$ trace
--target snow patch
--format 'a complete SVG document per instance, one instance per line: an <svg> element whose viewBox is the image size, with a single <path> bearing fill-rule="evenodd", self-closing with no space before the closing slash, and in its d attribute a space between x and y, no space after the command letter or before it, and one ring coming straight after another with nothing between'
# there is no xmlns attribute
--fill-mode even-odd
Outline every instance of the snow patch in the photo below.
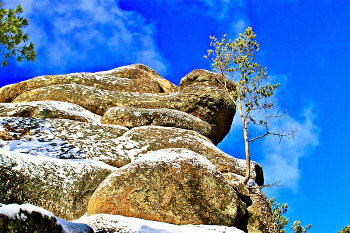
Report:
<svg viewBox="0 0 350 233"><path fill-rule="evenodd" d="M58 225L61 225L64 233L80 233L89 232L89 226L85 224L81 223L70 222L57 217L51 212L39 207L29 204L24 204L20 205L16 204L12 204L6 205L0 204L0 214L2 214L6 216L11 219L17 219L22 222L23 221L24 223L27 219L27 217L24 213L19 214L20 210L28 212L30 214L32 214L32 212L36 212L41 214L43 218L44 217L46 216L50 218L56 218Z"/></svg>
<svg viewBox="0 0 350 233"><path fill-rule="evenodd" d="M54 214L51 212L33 205L29 204L24 204L20 205L16 204L7 204L9 205L0 204L0 214L2 214L10 218L11 219L19 219L24 221L26 220L26 216L25 215L23 219L23 215L19 215L20 209L25 210L29 213L31 214L34 211L39 213L43 216L54 217Z"/></svg>
<svg viewBox="0 0 350 233"><path fill-rule="evenodd" d="M213 164L205 157L197 153L187 149L179 148L174 148L170 149L163 149L155 151L149 151L148 153L140 155L140 157L134 163L142 163L146 164L150 166L154 166L160 163L172 164L173 168L181 168L181 163L186 162L194 166L200 166L205 168L209 171L216 170L214 171L219 171L217 167Z"/></svg>
<svg viewBox="0 0 350 233"><path fill-rule="evenodd" d="M123 232L146 233L244 233L244 232L234 227L223 226L213 225L176 225L168 223L154 221L150 220L146 220L138 218L121 216L117 215L101 214L96 214L88 217L85 215L81 218L72 222L77 222L89 224L95 231L102 230L105 232L111 231L116 232Z"/></svg>
<svg viewBox="0 0 350 233"><path fill-rule="evenodd" d="M98 115L91 112L80 106L71 103L56 101L32 101L34 102L18 103L0 103L0 107L5 108L8 112L7 111L7 116L11 116L22 110L29 107L38 108L39 111L59 111L73 116L74 115L79 116L91 123L101 124L100 122L102 117Z"/></svg>

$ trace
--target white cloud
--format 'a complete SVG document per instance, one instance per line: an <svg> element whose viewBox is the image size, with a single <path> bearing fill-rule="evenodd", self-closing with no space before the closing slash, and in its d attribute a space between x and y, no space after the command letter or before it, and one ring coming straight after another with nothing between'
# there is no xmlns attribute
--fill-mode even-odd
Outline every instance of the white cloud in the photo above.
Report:
<svg viewBox="0 0 350 233"><path fill-rule="evenodd" d="M233 39L238 38L240 34L244 34L245 29L248 27L248 22L242 18L241 18L236 22L231 24L231 28L230 26L228 33Z"/></svg>
<svg viewBox="0 0 350 233"><path fill-rule="evenodd" d="M25 29L36 46L37 58L33 66L41 73L49 72L66 73L72 70L85 71L98 67L102 69L111 69L117 66L125 65L135 63L142 63L149 66L162 75L166 73L168 68L168 64L158 49L155 41L156 31L155 27L152 23L148 23L143 17L136 12L123 11L118 5L118 1L106 0L102 1L96 0L62 1L40 0L42 1L24 0L4 0L4 7L14 7L20 4L24 7L24 16L28 18L30 26Z"/></svg>
<svg viewBox="0 0 350 233"><path fill-rule="evenodd" d="M203 3L207 5L208 9L208 15L219 20L225 20L230 17L233 18L234 14L243 13L242 10L244 10L246 6L246 4L244 0L202 0Z"/></svg>
<svg viewBox="0 0 350 233"><path fill-rule="evenodd" d="M285 119L281 118L278 123L277 130L285 129L289 130L290 126L298 130L293 140L287 140L289 139L282 140L278 145L278 139L271 137L266 137L261 147L262 148L268 148L262 151L264 159L261 163L264 169L264 173L265 179L268 183L272 183L281 179L281 184L290 189L294 192L298 192L298 182L301 175L301 171L299 166L299 162L301 158L310 154L319 143L320 129L315 122L317 117L312 106L304 109L304 111L300 120L294 119L288 115Z"/></svg>
<svg viewBox="0 0 350 233"><path fill-rule="evenodd" d="M207 7L207 14L222 25L225 25L225 28L222 29L224 34L226 33L228 36L228 38L234 39L238 38L239 34L244 32L245 29L249 26L250 22L249 18L247 15L247 4L244 0L202 0L203 4ZM217 37L221 37L223 35L216 35Z"/></svg>

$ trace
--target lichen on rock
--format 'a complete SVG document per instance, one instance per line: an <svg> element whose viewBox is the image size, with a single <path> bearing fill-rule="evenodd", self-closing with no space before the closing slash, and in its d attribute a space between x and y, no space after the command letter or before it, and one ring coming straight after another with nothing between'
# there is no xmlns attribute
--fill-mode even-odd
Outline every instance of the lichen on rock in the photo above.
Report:
<svg viewBox="0 0 350 233"><path fill-rule="evenodd" d="M90 199L88 209L88 215L104 213L121 215L177 224L207 224L233 226L238 222L245 212L246 206L238 197L238 195L226 182L219 170L204 157L192 151L184 149L165 149L147 153L141 158L125 166L114 172L103 181Z"/></svg>
<svg viewBox="0 0 350 233"><path fill-rule="evenodd" d="M211 126L207 122L203 121L196 117L187 113L181 111L164 108L156 109L150 109L127 107L112 107L105 113L101 120L101 124L106 124L119 125L131 128L148 125L172 127L193 130L207 137L211 135Z"/></svg>
<svg viewBox="0 0 350 233"><path fill-rule="evenodd" d="M21 204L28 203L44 208L52 212L58 217L70 220L78 218L85 214L88 201L90 197L98 186L115 168L102 163L83 160L66 160L41 156L35 156L23 153L19 153L13 152L0 148L0 203L8 204L15 203Z"/></svg>
<svg viewBox="0 0 350 233"><path fill-rule="evenodd" d="M79 84L105 90L124 92L156 93L165 93L177 91L178 87L162 77L150 68L141 64L136 64L128 66L120 67L112 70L94 73L74 73L66 75L49 75L36 77L31 79L14 84L11 84L0 88L0 103L7 103L11 102L20 95L26 92L41 88L55 85L70 84Z"/></svg>

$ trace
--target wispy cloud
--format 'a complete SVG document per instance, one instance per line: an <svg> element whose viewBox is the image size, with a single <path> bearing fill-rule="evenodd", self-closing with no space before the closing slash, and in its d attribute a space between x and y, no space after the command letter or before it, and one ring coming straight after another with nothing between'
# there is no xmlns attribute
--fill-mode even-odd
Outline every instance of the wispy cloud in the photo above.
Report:
<svg viewBox="0 0 350 233"><path fill-rule="evenodd" d="M29 19L30 25L25 31L29 34L31 40L36 44L37 58L33 66L42 73L49 72L54 69L56 72L65 73L75 69L80 69L84 71L98 67L102 70L114 68L117 66L134 63L142 63L151 67L163 75L167 72L168 64L157 47L155 42L156 32L155 25L147 22L141 15L136 12L125 11L120 8L117 1L108 0L102 1L96 0L62 1L40 0L42 1L26 0L4 0L4 7L14 7L20 4L24 7L24 16Z"/></svg>
<svg viewBox="0 0 350 233"><path fill-rule="evenodd" d="M208 16L212 17L214 20L219 21L221 25L225 25L225 28L221 29L229 36L227 37L234 39L238 37L240 33L244 33L244 31L249 25L250 21L247 15L247 3L242 0L201 0L206 6L208 10L207 11ZM223 35L216 35L217 37L221 37Z"/></svg>
<svg viewBox="0 0 350 233"><path fill-rule="evenodd" d="M300 119L294 119L289 116L279 119L278 126L275 127L276 130L287 129L291 126L298 130L293 140L283 140L278 144L278 139L271 137L266 137L261 146L263 157L261 164L263 166L265 178L268 183L272 183L281 179L281 182L285 187L290 189L294 192L298 192L298 183L301 173L299 162L301 158L310 154L319 143L320 129L316 122L317 116L314 111L314 107L306 107L299 118Z"/></svg>

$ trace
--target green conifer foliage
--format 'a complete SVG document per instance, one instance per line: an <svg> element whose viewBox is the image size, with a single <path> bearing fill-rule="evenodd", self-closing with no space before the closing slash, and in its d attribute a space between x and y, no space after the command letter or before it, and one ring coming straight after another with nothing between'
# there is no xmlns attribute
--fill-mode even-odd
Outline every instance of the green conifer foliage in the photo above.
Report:
<svg viewBox="0 0 350 233"><path fill-rule="evenodd" d="M4 56L4 60L0 62L2 63L2 67L6 67L8 64L7 60L11 57L16 57L17 62L21 62L24 57L28 62L33 62L36 57L36 53L34 50L34 43L30 41L29 45L23 45L23 42L28 42L29 38L28 34L23 33L22 29L29 26L28 19L20 16L23 11L21 5L17 6L16 9L4 9L0 1L0 51Z"/></svg>
<svg viewBox="0 0 350 233"><path fill-rule="evenodd" d="M292 233L308 233L307 231L310 227L311 229L311 224L308 224L310 225L305 227L305 229L300 223L300 221L295 221L292 227L291 226Z"/></svg>
<svg viewBox="0 0 350 233"><path fill-rule="evenodd" d="M271 208L273 215L275 221L279 227L281 233L285 233L285 229L284 229L289 222L289 219L284 216L281 216L287 212L288 204L286 203L282 204L281 209L280 207L280 203L275 202L275 197L274 197L270 199L269 200L269 204Z"/></svg>
<svg viewBox="0 0 350 233"><path fill-rule="evenodd" d="M344 226L344 228L340 231L337 232L340 233L350 233L350 225L346 226Z"/></svg>
<svg viewBox="0 0 350 233"><path fill-rule="evenodd" d="M280 206L280 203L275 202L275 197L269 199L269 203L275 221L279 227L279 229L281 233L285 233L286 230L284 229L287 225L289 223L289 219L282 215L286 213L287 211L288 205L285 203ZM307 230L311 228L311 224L310 224L304 228L301 224L300 221L295 221L291 227L292 232L290 233L308 233ZM347 233L345 232L340 232L343 233Z"/></svg>

